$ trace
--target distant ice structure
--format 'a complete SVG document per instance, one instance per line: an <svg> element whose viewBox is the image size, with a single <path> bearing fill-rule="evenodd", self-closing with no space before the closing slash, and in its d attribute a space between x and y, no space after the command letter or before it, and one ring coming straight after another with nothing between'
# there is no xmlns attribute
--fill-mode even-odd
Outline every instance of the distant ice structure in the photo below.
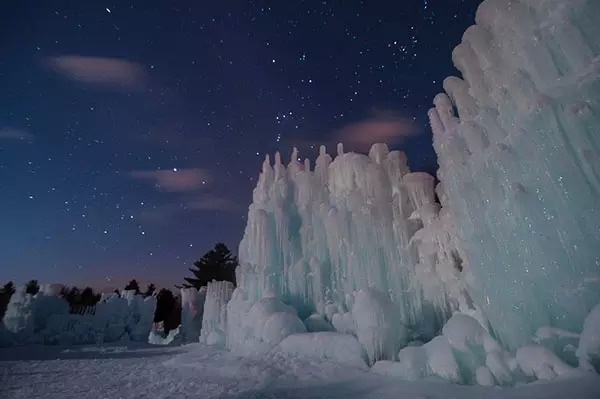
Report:
<svg viewBox="0 0 600 399"><path fill-rule="evenodd" d="M429 114L440 166L438 194L444 209L454 222L456 242L467 274L468 290L473 301L478 305L501 342L513 350L526 343L540 326L579 331L587 314L600 299L600 144L598 133L600 122L600 2L593 0L487 0L477 9L476 24L467 30L460 45L453 51L453 60L464 79L450 77L443 82L446 93L438 95Z"/></svg>
<svg viewBox="0 0 600 399"><path fill-rule="evenodd" d="M189 342L197 342L199 338L202 326L203 313L204 309L206 293L206 287L203 287L199 290L193 287L181 289L181 302L182 306L181 325L181 329L180 333L184 341Z"/></svg>
<svg viewBox="0 0 600 399"><path fill-rule="evenodd" d="M148 336L148 343L154 345L168 345L180 339L180 332L181 326L169 331L167 335L162 334L158 331L154 330L155 329L151 330ZM162 329L162 325L160 328Z"/></svg>
<svg viewBox="0 0 600 399"><path fill-rule="evenodd" d="M200 341L210 345L225 347L225 340L227 316L227 305L232 295L234 288L233 283L226 281L213 281L208 283L206 290L206 297L204 303L203 317L201 326Z"/></svg>
<svg viewBox="0 0 600 399"><path fill-rule="evenodd" d="M68 303L58 296L62 287L58 285L43 285L35 296L26 293L26 287L22 286L12 295L3 319L3 323L7 331L13 334L15 342L21 344L46 343L45 336L49 335L49 331L53 330L54 325L51 321L56 317L67 317L69 314L69 308Z"/></svg>
<svg viewBox="0 0 600 399"><path fill-rule="evenodd" d="M63 285L48 284L40 286L40 291L35 295L27 294L23 285L12 295L3 319L0 341L1 345L18 344L60 344L64 345L101 343L122 340L145 341L152 325L156 299L152 295L145 298L130 291L124 291L121 298L116 293L106 297L98 303L94 314L79 315L69 313L69 303L59 296Z"/></svg>

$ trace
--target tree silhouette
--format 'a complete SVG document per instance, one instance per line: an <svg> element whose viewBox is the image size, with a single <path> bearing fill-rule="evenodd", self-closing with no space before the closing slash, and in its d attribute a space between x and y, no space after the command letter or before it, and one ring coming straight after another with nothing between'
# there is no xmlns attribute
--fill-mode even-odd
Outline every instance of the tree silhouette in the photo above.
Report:
<svg viewBox="0 0 600 399"><path fill-rule="evenodd" d="M137 281L138 280L133 279L128 283L124 289L125 290L134 290L136 295L140 293L139 284Z"/></svg>
<svg viewBox="0 0 600 399"><path fill-rule="evenodd" d="M153 295L156 290L155 284L151 283L149 284L148 285L146 291L144 294L145 297Z"/></svg>
<svg viewBox="0 0 600 399"><path fill-rule="evenodd" d="M170 290L162 288L157 295L157 299L154 317L154 323L163 322L163 330L165 334L168 334L170 330L177 328L181 321L181 311L180 304L177 299Z"/></svg>
<svg viewBox="0 0 600 399"><path fill-rule="evenodd" d="M187 282L182 285L187 288L192 287L199 288L207 285L211 280L224 281L229 281L235 284L235 269L238 264L238 260L227 247L224 243L217 243L213 249L204 254L202 258L194 263L195 269L189 269L195 276L183 279Z"/></svg>
<svg viewBox="0 0 600 399"><path fill-rule="evenodd" d="M0 290L0 294L3 294L11 296L16 292L14 284L12 281L10 281L4 285Z"/></svg>
<svg viewBox="0 0 600 399"><path fill-rule="evenodd" d="M9 303L10 299L15 292L14 282L10 281L4 285L0 290L0 319L2 319L6 311L8 303Z"/></svg>
<svg viewBox="0 0 600 399"><path fill-rule="evenodd" d="M26 293L33 295L35 295L39 292L40 288L40 287L37 280L33 279L26 284Z"/></svg>

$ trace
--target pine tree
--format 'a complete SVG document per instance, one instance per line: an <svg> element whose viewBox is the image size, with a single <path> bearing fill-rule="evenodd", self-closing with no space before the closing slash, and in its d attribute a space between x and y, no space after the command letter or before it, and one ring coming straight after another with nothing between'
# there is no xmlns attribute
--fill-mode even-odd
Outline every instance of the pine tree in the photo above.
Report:
<svg viewBox="0 0 600 399"><path fill-rule="evenodd" d="M137 281L134 279L128 283L124 289L125 290L134 290L136 295L140 293L139 285Z"/></svg>
<svg viewBox="0 0 600 399"><path fill-rule="evenodd" d="M10 281L4 285L0 291L0 320L2 319L5 313L8 304L12 296L15 292L14 282Z"/></svg>
<svg viewBox="0 0 600 399"><path fill-rule="evenodd" d="M148 285L146 291L144 294L145 297L153 295L156 290L155 284L151 283L149 284Z"/></svg>
<svg viewBox="0 0 600 399"><path fill-rule="evenodd" d="M224 243L217 243L213 249L209 251L199 260L194 263L195 269L189 269L194 275L194 277L184 278L187 283L182 284L185 288L194 287L198 289L203 286L206 286L211 280L224 281L229 281L235 284L235 269L238 265L238 261Z"/></svg>
<svg viewBox="0 0 600 399"><path fill-rule="evenodd" d="M14 294L16 290L15 289L14 283L11 281L10 281L4 285L0 290L0 294L8 295L9 297L13 295L11 294Z"/></svg>
<svg viewBox="0 0 600 399"><path fill-rule="evenodd" d="M34 279L31 279L26 285L26 293L33 295L35 295L39 292L40 288L38 281Z"/></svg>

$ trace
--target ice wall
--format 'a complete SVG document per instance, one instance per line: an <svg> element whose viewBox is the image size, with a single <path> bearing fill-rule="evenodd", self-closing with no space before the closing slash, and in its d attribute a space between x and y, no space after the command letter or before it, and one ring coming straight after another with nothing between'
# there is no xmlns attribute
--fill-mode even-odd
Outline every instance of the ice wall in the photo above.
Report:
<svg viewBox="0 0 600 399"><path fill-rule="evenodd" d="M210 345L214 345L224 347L226 342L225 338L227 317L227 304L231 298L234 288L233 283L226 281L214 281L207 283L206 291L206 295L204 303L203 316L200 334L200 341Z"/></svg>
<svg viewBox="0 0 600 399"><path fill-rule="evenodd" d="M206 294L206 287L203 287L199 290L193 287L181 289L181 299L182 309L180 334L186 342L196 342L199 338L202 326L203 312Z"/></svg>
<svg viewBox="0 0 600 399"><path fill-rule="evenodd" d="M340 143L335 161L322 146L313 169L308 160L300 165L295 148L286 167L277 153L273 166L266 157L249 210L248 221L239 249L240 266L236 272L240 290L235 300L251 304L267 297L273 297L293 306L303 320L312 313L322 314L339 330L354 331L356 322L351 313L355 298L354 294L363 290L380 293L390 304L381 309L371 309L393 326L394 331L404 331L405 326L421 335L432 337L444 321L465 297L460 278L460 256L443 225L450 219L443 215L435 201L433 177L425 173L409 173L404 152L389 151L385 144L375 144L367 155L344 152ZM395 342L381 342L381 335L366 333L363 337L372 336L375 341L366 344L373 355L394 351L406 334L398 334ZM364 319L365 325L370 328L373 321Z"/></svg>
<svg viewBox="0 0 600 399"><path fill-rule="evenodd" d="M49 284L42 286L36 295L27 294L23 285L12 296L3 319L4 326L0 332L0 345L25 344L89 344L125 340L142 341L146 340L151 329L156 302L155 297L151 296L145 298L130 291L124 291L121 298L117 293L105 298L96 305L95 314L69 314L69 303L60 297L61 285Z"/></svg>
<svg viewBox="0 0 600 399"><path fill-rule="evenodd" d="M539 326L551 326L580 331L585 316L600 299L600 42L600 2L596 0L487 0L477 9L476 24L465 32L462 42L453 52L453 60L463 78L450 77L443 82L446 93L438 95L429 114L434 136L434 146L439 158L439 196L445 210L455 222L455 233L468 275L469 293L482 309L499 339L512 349L527 342Z"/></svg>

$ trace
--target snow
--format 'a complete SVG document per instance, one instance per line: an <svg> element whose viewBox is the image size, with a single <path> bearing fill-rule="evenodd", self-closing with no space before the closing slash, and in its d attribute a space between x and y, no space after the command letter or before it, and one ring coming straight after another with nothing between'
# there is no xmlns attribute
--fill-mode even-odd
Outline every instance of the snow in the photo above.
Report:
<svg viewBox="0 0 600 399"><path fill-rule="evenodd" d="M521 369L527 376L534 377L540 380L550 380L555 378L560 375L567 374L573 370L573 369L561 360L552 352L548 349L539 345L529 345L521 348L516 352L516 359Z"/></svg>
<svg viewBox="0 0 600 399"><path fill-rule="evenodd" d="M324 360L329 360L334 362L364 369L367 369L364 352L360 344L354 336L333 332L314 332L316 333L293 334L288 336L279 343L274 349L275 352L300 357L305 357Z"/></svg>
<svg viewBox="0 0 600 399"><path fill-rule="evenodd" d="M253 357L241 357L233 353L198 344L173 347L151 347L141 344L63 347L57 346L37 346L0 349L0 397L13 399L96 398L132 398L149 397L158 399L167 398L243 398L248 399L271 398L285 399L336 398L351 399L366 398L389 399L393 398L414 399L424 398L437 399L452 397L464 399L486 398L526 399L536 398L555 399L569 397L581 399L594 399L600 397L600 377L591 374L514 388L462 386L432 380L409 382L368 372L359 367L306 357L275 353Z"/></svg>

